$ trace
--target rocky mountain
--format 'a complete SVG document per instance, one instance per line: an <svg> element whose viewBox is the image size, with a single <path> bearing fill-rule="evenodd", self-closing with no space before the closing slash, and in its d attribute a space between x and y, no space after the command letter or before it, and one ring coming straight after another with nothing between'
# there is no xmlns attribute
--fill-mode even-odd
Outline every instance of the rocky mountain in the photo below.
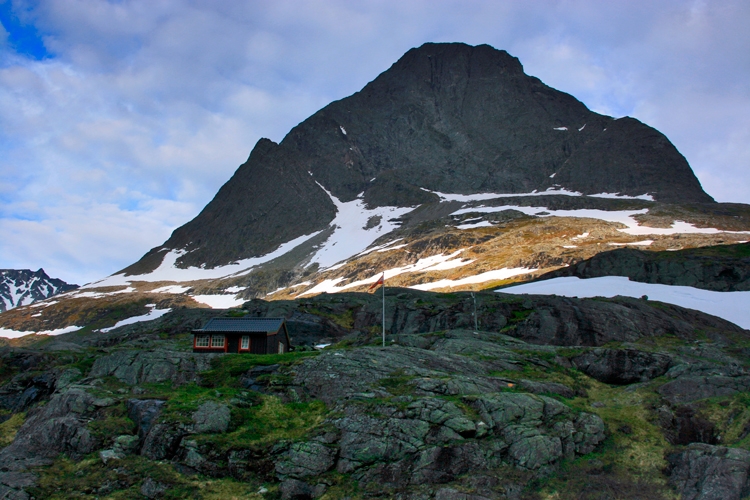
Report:
<svg viewBox="0 0 750 500"><path fill-rule="evenodd" d="M584 194L615 193L626 196L644 196L660 202L712 203L683 157L662 133L632 118L615 119L592 112L573 97L546 86L536 78L526 75L520 62L506 52L484 45L474 47L462 44L427 44L406 53L401 59L356 94L330 104L297 126L278 144L266 139L260 140L242 166L195 219L176 230L164 245L153 250L128 273L156 267L167 249L183 251L176 262L179 267L213 267L266 254L296 238L330 229L336 216L337 204L361 199L364 207L413 207L440 200L434 192L464 194L491 193L517 194L564 189Z"/></svg>
<svg viewBox="0 0 750 500"><path fill-rule="evenodd" d="M411 51L357 94L331 104L297 126L278 145L264 138L199 216L174 232L170 239L121 272L30 307L18 307L0 314L0 399L0 498L183 498L320 499L367 498L462 500L511 499L717 498L739 500L750 494L750 329L748 275L749 205L715 203L701 188L686 161L661 133L634 119L598 116L575 99L525 75L518 59L487 46L430 43ZM285 317L295 350L282 355L192 353L192 331L215 317ZM618 276L615 286L590 298L567 297L565 293L519 294L518 289L568 279L591 284ZM623 283L660 287L661 300L643 291L629 298ZM384 276L383 294L363 293Z"/></svg>
<svg viewBox="0 0 750 500"><path fill-rule="evenodd" d="M49 298L57 294L76 289L79 285L69 284L60 279L50 278L42 268L35 272L30 270L15 270L5 269L0 271L0 313L16 307L26 305Z"/></svg>
<svg viewBox="0 0 750 500"><path fill-rule="evenodd" d="M358 93L327 106L290 131L279 144L260 139L247 160L196 218L175 231L167 241L121 272L64 295L41 311L23 308L0 315L0 327L17 333L61 331L77 327L110 328L124 319L111 313L116 309L138 318L180 307L235 307L252 298L280 300L347 291L364 291L384 274L389 286L438 291L481 290L535 279L549 273L569 273L598 255L621 247L672 255L666 261L683 255L680 250L737 244L750 240L750 205L715 203L701 188L686 160L660 132L629 117L617 119L596 114L572 96L553 89L525 73L518 59L491 47L459 44L426 44L410 51ZM622 257L636 252L615 252L615 263L598 266L599 272L633 277L655 271ZM708 274L693 282L715 278L708 257L695 264ZM681 277L670 284L688 283ZM682 261L695 261L693 253Z"/></svg>

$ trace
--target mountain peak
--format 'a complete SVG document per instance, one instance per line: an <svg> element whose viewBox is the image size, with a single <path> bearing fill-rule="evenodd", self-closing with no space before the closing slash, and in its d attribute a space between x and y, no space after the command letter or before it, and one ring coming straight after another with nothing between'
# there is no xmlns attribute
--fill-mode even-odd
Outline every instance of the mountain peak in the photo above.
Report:
<svg viewBox="0 0 750 500"><path fill-rule="evenodd" d="M278 144L265 138L258 141L247 160L194 220L177 229L162 248L186 251L178 260L178 265L211 267L266 254L293 239L327 230L338 212L337 204L363 199L366 207L410 207L438 201L433 192L464 194L489 193L519 194L561 188L585 194L616 193L674 203L714 201L702 189L687 162L663 134L631 117L618 120L592 112L576 98L547 86L538 79L525 74L518 58L488 45L472 46L460 43L427 43L404 54L397 62L354 95L331 103L298 125Z"/></svg>

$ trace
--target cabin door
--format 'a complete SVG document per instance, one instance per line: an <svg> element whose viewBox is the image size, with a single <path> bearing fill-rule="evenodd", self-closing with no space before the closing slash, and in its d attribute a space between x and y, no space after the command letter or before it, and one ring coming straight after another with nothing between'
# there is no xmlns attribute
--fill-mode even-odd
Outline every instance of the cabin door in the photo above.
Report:
<svg viewBox="0 0 750 500"><path fill-rule="evenodd" d="M229 336L228 334L227 339L228 344L227 347L227 351L225 352L231 353L235 353L239 352L239 339L237 336L233 335Z"/></svg>

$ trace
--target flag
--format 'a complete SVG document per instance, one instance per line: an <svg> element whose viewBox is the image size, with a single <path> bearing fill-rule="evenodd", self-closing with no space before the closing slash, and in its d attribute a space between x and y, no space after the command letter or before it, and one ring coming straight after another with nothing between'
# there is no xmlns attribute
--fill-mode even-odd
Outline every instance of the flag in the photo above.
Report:
<svg viewBox="0 0 750 500"><path fill-rule="evenodd" d="M371 290L379 285L384 285L384 272L379 279L368 289L368 291Z"/></svg>

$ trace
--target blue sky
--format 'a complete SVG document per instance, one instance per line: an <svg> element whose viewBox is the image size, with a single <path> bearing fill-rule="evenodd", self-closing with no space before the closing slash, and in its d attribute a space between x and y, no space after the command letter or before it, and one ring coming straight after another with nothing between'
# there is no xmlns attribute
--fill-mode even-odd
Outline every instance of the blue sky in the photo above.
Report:
<svg viewBox="0 0 750 500"><path fill-rule="evenodd" d="M631 115L663 131L687 158L708 193L720 201L750 202L750 1L694 1L590 0L484 1L294 0L218 2L203 0L0 0L0 268L45 268L50 275L81 284L118 271L164 241L172 230L195 216L248 155L256 141L263 136L279 142L292 127L328 103L359 90L409 49L425 42L458 41L476 45L484 42L519 57L527 73L578 98L593 110L614 116Z"/></svg>

